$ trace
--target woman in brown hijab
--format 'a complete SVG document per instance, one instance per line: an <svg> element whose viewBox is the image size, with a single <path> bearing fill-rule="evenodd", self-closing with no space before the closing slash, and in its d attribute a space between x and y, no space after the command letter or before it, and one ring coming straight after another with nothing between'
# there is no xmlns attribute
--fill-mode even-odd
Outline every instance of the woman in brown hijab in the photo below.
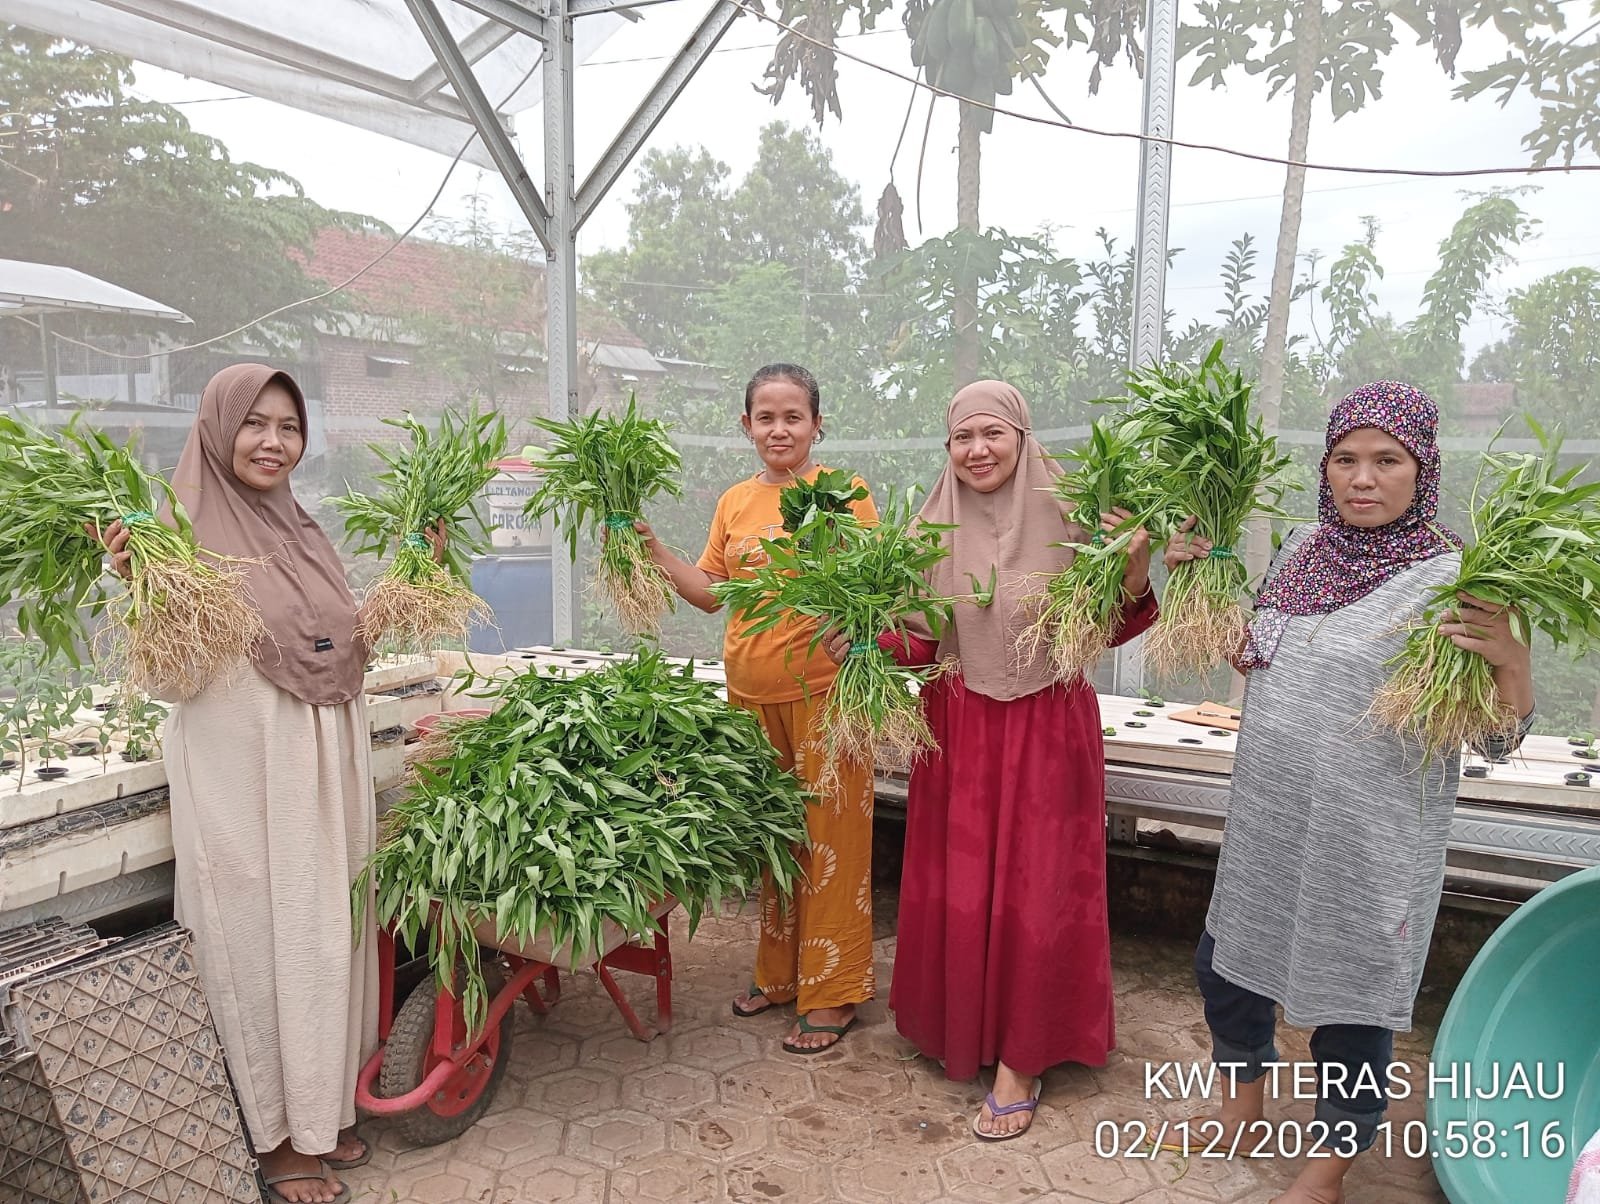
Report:
<svg viewBox="0 0 1600 1204"><path fill-rule="evenodd" d="M334 1172L363 1164L371 1153L354 1133L354 1085L362 1057L376 1045L376 954L371 928L352 944L351 885L375 842L376 811L369 765L369 735L362 684L368 649L356 635L358 611L333 545L295 498L288 479L304 454L307 424L304 396L289 375L260 364L225 368L208 385L172 481L201 545L216 553L248 559L249 589L269 632L249 663L238 666L174 708L165 737L176 862L175 917L194 932L199 970L271 1197L289 1204L332 1202L350 1194ZM104 534L116 571L126 572L126 536L116 523Z"/></svg>
<svg viewBox="0 0 1600 1204"><path fill-rule="evenodd" d="M921 512L923 521L954 526L942 539L951 554L930 573L931 588L945 596L971 596L969 581L995 582L992 602L959 601L946 631L880 641L906 664L949 663L952 670L924 691L925 709L939 747L915 767L910 783L891 1006L899 1031L957 1081L975 1078L981 1066L995 1065L994 1086L973 1122L973 1133L985 1141L1018 1137L1031 1123L1044 1070L1065 1061L1101 1066L1114 1043L1105 868L1105 805L1102 730L1096 696L1087 683L1060 684L1046 663L1023 663L1017 645L1031 618L1025 599L1074 555L1065 543L1084 539L1049 489L1061 470L1033 437L1027 404L1014 387L982 380L959 391L947 411L949 461ZM1117 643L1133 638L1155 619L1148 537L1139 531L1123 581L1126 600ZM1130 515L1118 509L1106 521L1111 529Z"/></svg>

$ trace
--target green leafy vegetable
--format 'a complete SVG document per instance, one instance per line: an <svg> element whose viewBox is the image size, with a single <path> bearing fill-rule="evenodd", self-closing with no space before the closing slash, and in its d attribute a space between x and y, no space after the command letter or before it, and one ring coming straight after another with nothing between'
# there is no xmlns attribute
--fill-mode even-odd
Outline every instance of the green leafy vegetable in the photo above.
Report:
<svg viewBox="0 0 1600 1204"><path fill-rule="evenodd" d="M939 539L948 526L919 522L909 497L902 502L891 501L880 523L866 527L848 512L817 510L795 532L777 540L761 540L766 562L711 588L717 599L751 622L746 636L768 631L798 616L816 620L817 630L810 644L814 650L831 629L849 634L853 649L841 666L819 717L825 762L831 771L840 763L907 765L933 744L915 689L929 675L902 667L875 643L880 632L905 634L907 621L914 617L938 632L949 617L949 600L937 597L927 585L926 573L948 554Z"/></svg>
<svg viewBox="0 0 1600 1204"><path fill-rule="evenodd" d="M1168 578L1159 619L1146 640L1146 654L1159 673L1205 673L1235 651L1244 621L1241 602L1248 586L1248 574L1238 544L1252 516L1282 516L1278 503L1289 486L1275 478L1292 462L1250 407L1251 386L1222 363L1222 341L1217 341L1197 370L1179 366L1144 369L1132 375L1127 388L1135 400L1129 412L1138 439L1147 449L1175 514L1197 516L1195 534L1213 542L1210 556L1180 564Z"/></svg>
<svg viewBox="0 0 1600 1204"><path fill-rule="evenodd" d="M410 415L382 421L409 434L411 443L393 449L377 444L368 445L387 467L375 478L386 487L377 497L351 491L333 502L345 520L346 538L359 540L358 553L381 554L398 543L394 561L368 592L363 604L363 636L373 645L386 638L411 646L425 646L438 637L464 637L473 618L488 615L488 606L468 589L470 557L486 550L488 534L475 503L507 449L505 419L492 413L459 415L448 409L440 414L436 433ZM442 520L447 526L444 565L437 564L427 534Z"/></svg>
<svg viewBox="0 0 1600 1204"><path fill-rule="evenodd" d="M1110 646L1117 633L1124 601L1123 582L1131 540L1140 526L1158 526L1167 504L1160 480L1138 438L1138 427L1109 418L1094 422L1087 443L1065 457L1076 466L1055 480L1054 493L1071 508L1068 515L1084 534L1088 542L1073 543L1074 557L1064 569L1047 579L1043 592L1025 601L1035 609L1035 620L1019 639L1018 657L1026 665L1044 655L1061 681L1070 682L1086 674ZM1134 515L1108 535L1102 531L1102 518L1118 507Z"/></svg>
<svg viewBox="0 0 1600 1204"><path fill-rule="evenodd" d="M1471 545L1462 553L1458 577L1429 597L1423 621L1410 631L1392 676L1373 704L1376 719L1417 740L1430 758L1457 753L1464 744L1481 747L1494 738L1514 739L1520 718L1500 701L1488 660L1458 647L1439 631L1464 593L1496 606L1510 607L1515 636L1526 644L1533 630L1543 631L1557 646L1570 646L1576 656L1600 644L1600 481L1581 481L1590 465L1559 469L1560 434L1548 435L1529 420L1541 445L1540 453L1490 453L1474 487Z"/></svg>
<svg viewBox="0 0 1600 1204"><path fill-rule="evenodd" d="M166 481L144 470L135 454L98 431L70 424L57 437L4 415L0 418L0 554L0 605L16 601L18 629L41 640L48 651L79 664L91 643L89 620L108 608L114 621L104 650L125 662L125 676L148 691L191 697L223 670L249 655L265 632L259 613L246 595L244 564L197 548L189 520ZM120 593L106 592L105 548L85 527L104 530L119 519L128 530L131 579ZM157 515L169 508L175 526L167 526Z"/></svg>
<svg viewBox="0 0 1600 1204"><path fill-rule="evenodd" d="M797 778L779 767L776 753L752 713L727 706L711 683L694 679L691 665L675 669L659 652L645 650L600 672L565 677L557 670L478 684L473 693L498 707L489 716L455 722L441 731L408 796L389 813L382 842L353 889L358 910L375 887L377 917L413 946L432 928L430 957L442 987L451 987L458 959L466 958L464 1005L475 1029L488 1006L475 953L473 926L491 920L504 940L549 939L556 948L571 941L576 964L597 956L607 920L637 934L656 930L650 907L671 894L687 909L691 932L707 909L756 889L765 873L786 894L800 873L794 847L805 844L807 796Z"/></svg>
<svg viewBox="0 0 1600 1204"><path fill-rule="evenodd" d="M557 511L572 555L576 557L579 534L585 530L603 533L603 547L596 570L597 583L625 628L634 633L656 633L663 615L674 607L671 583L651 559L634 524L642 518L644 503L664 492L678 497L682 490L676 476L682 464L662 422L641 418L632 395L625 412L617 417L597 412L568 422L538 419L534 423L554 437L549 449L524 449L543 453L531 459L534 468L543 473L541 483L525 505L525 513L536 519Z"/></svg>
<svg viewBox="0 0 1600 1204"><path fill-rule="evenodd" d="M852 504L866 499L870 493L849 470L820 470L812 483L799 478L779 492L780 514L784 530L793 535L820 514L850 514Z"/></svg>

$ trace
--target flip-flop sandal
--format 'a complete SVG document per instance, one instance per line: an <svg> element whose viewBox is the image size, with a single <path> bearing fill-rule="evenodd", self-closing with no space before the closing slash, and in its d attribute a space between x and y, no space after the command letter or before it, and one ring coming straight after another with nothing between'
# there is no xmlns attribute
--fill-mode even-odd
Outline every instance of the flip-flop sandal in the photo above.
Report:
<svg viewBox="0 0 1600 1204"><path fill-rule="evenodd" d="M301 1173L288 1174L271 1177L262 1177L268 1199L274 1204L295 1204L276 1190L274 1185L300 1180L305 1180L319 1177L325 1179L329 1170L328 1164L322 1162L322 1176L314 1176ZM350 1193L349 1184L341 1183L338 1193L333 1197L336 1203L349 1199Z"/></svg>
<svg viewBox="0 0 1600 1204"><path fill-rule="evenodd" d="M986 1096L985 1105L993 1118L1024 1112L1032 1115L1038 1107L1042 1086L1042 1079L1034 1079L1031 1097L1010 1105L999 1106L991 1090ZM1007 1133L985 1133L980 1127L983 1113L981 1109L972 1122L971 1129L974 1135L983 1141L990 1142L1006 1141L1022 1136L1030 1130L1032 1121L1021 1129Z"/></svg>
<svg viewBox="0 0 1600 1204"><path fill-rule="evenodd" d="M781 1043L785 1051L798 1055L814 1055L834 1047L855 1024L858 1018L854 1016L842 1026L833 1026L812 1024L805 1015L800 1015L797 1019L798 1026L803 1034L819 1033L832 1034L836 1039L824 1045L811 1047L793 1045L787 1040Z"/></svg>
<svg viewBox="0 0 1600 1204"><path fill-rule="evenodd" d="M360 1168L370 1163L373 1155L372 1145L365 1135L358 1128L352 1131L352 1139L360 1142L363 1151L357 1158L348 1160L340 1160L325 1157L322 1160L326 1166L335 1171L345 1171Z"/></svg>
<svg viewBox="0 0 1600 1204"><path fill-rule="evenodd" d="M733 1013L736 1017L748 1019L758 1016L778 1005L767 999L766 995L759 989L758 985L752 982L746 993L746 998L752 1000L758 997L766 1001L762 1007L750 1009L741 1009L736 1000L730 1005Z"/></svg>

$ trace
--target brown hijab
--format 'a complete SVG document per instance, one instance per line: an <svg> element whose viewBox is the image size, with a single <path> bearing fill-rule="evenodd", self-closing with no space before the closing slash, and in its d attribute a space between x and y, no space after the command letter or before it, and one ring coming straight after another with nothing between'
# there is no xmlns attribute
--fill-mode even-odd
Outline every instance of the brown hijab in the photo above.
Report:
<svg viewBox="0 0 1600 1204"><path fill-rule="evenodd" d="M349 700L361 690L367 649L355 638L356 606L339 559L328 537L296 501L288 482L266 493L242 483L233 472L233 448L239 431L252 406L270 382L282 384L294 398L304 432L308 413L300 387L286 373L261 364L239 364L223 369L208 384L173 478L175 493L191 518L198 543L211 552L250 560L248 588L270 635L253 653L254 665L274 684L312 705L335 705Z"/></svg>
<svg viewBox="0 0 1600 1204"><path fill-rule="evenodd" d="M1062 569L1073 557L1072 549L1056 545L1082 537L1076 526L1067 522L1065 506L1050 491L1062 470L1033 436L1028 405L1015 387L987 379L967 386L956 394L947 411L947 433L978 414L999 418L1021 435L1021 451L1013 475L992 493L980 493L961 482L948 462L919 514L923 521L956 526L942 536L950 554L930 572L930 584L939 595L972 598L974 578L986 590L992 575L996 584L992 602L984 608L971 601L959 601L941 641L940 659L955 659L969 689L1002 702L1029 695L1051 686L1056 678L1044 657L1031 664L1017 664L1017 639L1033 620L1022 600L1041 591L1045 577Z"/></svg>

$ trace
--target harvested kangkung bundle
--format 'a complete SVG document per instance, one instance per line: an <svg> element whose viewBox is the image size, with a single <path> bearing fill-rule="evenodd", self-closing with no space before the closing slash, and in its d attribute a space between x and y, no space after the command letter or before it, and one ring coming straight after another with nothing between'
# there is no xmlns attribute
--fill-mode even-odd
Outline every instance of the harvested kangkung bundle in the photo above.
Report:
<svg viewBox="0 0 1600 1204"><path fill-rule="evenodd" d="M445 409L434 432L412 416L382 421L408 433L411 442L393 449L376 444L369 446L387 467L375 479L386 488L376 496L350 492L333 503L345 520L346 538L359 540L358 552L380 554L399 544L392 564L366 593L362 608L362 635L370 645L387 639L408 647L430 647L438 638L463 639L473 621L490 617L489 607L468 586L470 556L484 551L488 534L474 504L506 450L507 432L503 418L493 414L458 414ZM436 562L428 535L443 521L449 533L443 565Z"/></svg>
<svg viewBox="0 0 1600 1204"><path fill-rule="evenodd" d="M16 601L18 629L41 640L50 654L63 654L77 664L91 642L86 621L107 608L114 622L104 633L110 655L123 662L123 675L142 690L187 698L203 689L219 672L248 657L266 631L246 588L246 565L198 547L188 518L166 481L144 470L135 454L100 432L70 424L57 437L6 416L0 418L0 589L0 606ZM121 593L105 592L105 547L87 528L104 530L117 520L127 529L130 577ZM170 525L159 517L164 509L170 513Z"/></svg>
<svg viewBox="0 0 1600 1204"><path fill-rule="evenodd" d="M1075 556L1066 567L1046 580L1043 592L1025 601L1037 613L1034 621L1019 639L1018 656L1026 665L1044 657L1063 683L1086 675L1116 637L1124 602L1123 578L1134 533L1142 526L1149 526L1166 507L1165 494L1135 427L1114 418L1095 421L1086 444L1064 457L1075 465L1073 470L1054 479L1054 494L1070 507L1069 516L1086 534L1087 542L1072 544ZM1102 519L1118 507L1133 515L1110 534L1102 531Z"/></svg>
<svg viewBox="0 0 1600 1204"><path fill-rule="evenodd" d="M727 706L712 683L695 679L691 666L674 667L657 651L645 651L591 675L533 671L468 690L496 710L443 727L407 796L386 817L382 842L353 888L358 909L375 886L378 922L391 925L412 948L426 944L441 986L454 991L454 966L465 960L464 1007L474 1029L482 1023L487 1004L476 951L475 927L490 921L502 941L521 946L539 938L570 949L574 965L599 957L607 923L637 934L658 929L650 910L670 895L686 907L691 933L704 913L725 898L742 898L768 875L781 893L788 895L800 871L794 850L806 843L806 795L797 777L780 768L776 753L753 713ZM418 941L433 926L437 938Z"/></svg>
<svg viewBox="0 0 1600 1204"><path fill-rule="evenodd" d="M779 492L780 515L784 530L792 536L821 515L853 514L852 505L867 498L870 493L854 474L846 470L824 470L819 470L814 481L809 482L800 477ZM833 523L826 523L830 530Z"/></svg>
<svg viewBox="0 0 1600 1204"><path fill-rule="evenodd" d="M597 412L565 423L538 419L535 424L555 437L549 449L527 448L524 453L543 476L539 487L525 504L525 512L534 519L556 511L573 557L581 531L605 534L596 572L596 584L626 630L637 635L657 633L662 617L675 607L671 583L651 558L634 524L641 519L644 504L661 493L682 494L677 477L681 462L662 422L640 418L632 395L624 413L615 416Z"/></svg>
<svg viewBox="0 0 1600 1204"><path fill-rule="evenodd" d="M1570 646L1576 655L1600 645L1600 480L1579 480L1591 465L1559 469L1560 435L1547 435L1530 421L1542 447L1539 453L1490 453L1474 487L1471 545L1462 552L1459 576L1428 599L1423 620L1409 632L1392 677L1373 702L1373 717L1419 742L1429 758L1456 754L1464 744L1481 747L1494 738L1515 738L1520 718L1499 702L1489 662L1456 646L1438 627L1449 621L1461 592L1493 605L1511 608L1510 619L1517 638L1527 644L1533 630L1543 631L1556 646Z"/></svg>
<svg viewBox="0 0 1600 1204"><path fill-rule="evenodd" d="M829 768L842 762L905 768L934 744L916 690L928 674L902 667L876 644L880 632L904 633L909 619L937 631L948 618L949 602L932 593L925 573L948 554L939 541L944 526L919 522L909 501L891 501L878 525L864 526L847 510L813 509L810 518L782 539L760 541L766 560L747 576L735 577L711 587L716 598L751 622L747 636L770 630L798 615L817 621L813 649L833 630L851 637L851 652L840 668L820 716L822 754Z"/></svg>
<svg viewBox="0 0 1600 1204"><path fill-rule="evenodd" d="M1173 571L1163 594L1160 618L1146 639L1145 652L1158 673L1206 673L1235 651L1243 626L1248 573L1237 546L1251 517L1282 515L1277 505L1287 486L1275 479L1290 462L1250 406L1251 386L1222 363L1219 340L1197 370L1180 367L1148 368L1133 375L1127 388L1136 400L1129 412L1138 438L1148 449L1173 513L1197 516L1194 534L1213 543L1209 556L1182 563Z"/></svg>

